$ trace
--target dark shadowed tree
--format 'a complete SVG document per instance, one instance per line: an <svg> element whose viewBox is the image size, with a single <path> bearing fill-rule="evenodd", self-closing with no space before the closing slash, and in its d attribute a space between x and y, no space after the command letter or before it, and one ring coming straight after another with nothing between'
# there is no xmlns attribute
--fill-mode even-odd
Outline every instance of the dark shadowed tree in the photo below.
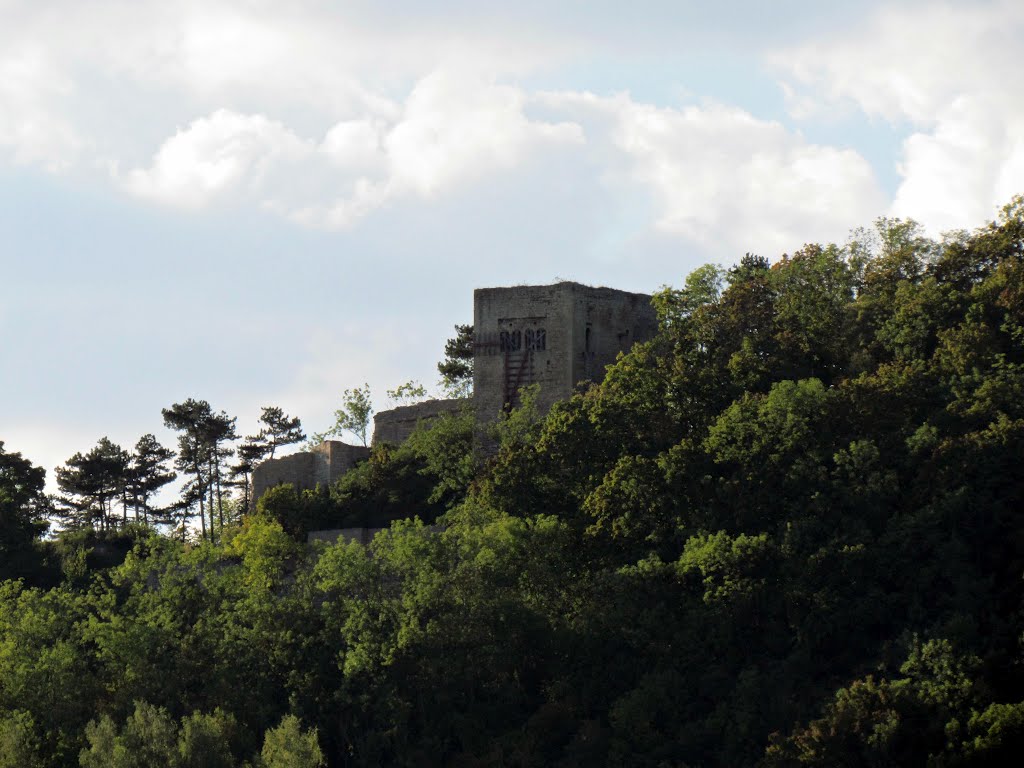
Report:
<svg viewBox="0 0 1024 768"><path fill-rule="evenodd" d="M280 407L263 407L259 422L265 426L261 431L259 436L263 438L268 450L268 458L273 458L277 447L298 443L306 439L302 429L299 417L288 417Z"/></svg>
<svg viewBox="0 0 1024 768"><path fill-rule="evenodd" d="M205 506L205 496L210 483L208 468L208 459L209 449L204 437L203 426L212 415L212 409L207 401L198 401L190 398L184 402L174 404L169 408L161 409L165 425L181 433L178 438L179 448L176 463L177 468L192 475L188 490L183 488L183 501L186 494L191 493L198 503L202 535L207 538ZM189 509L189 505L185 505L184 509Z"/></svg>
<svg viewBox="0 0 1024 768"><path fill-rule="evenodd" d="M150 502L153 495L176 478L177 474L168 467L168 463L175 457L174 452L162 446L152 434L145 434L137 443L132 454L128 471L128 492L132 499L137 522L140 518L145 522L150 522L151 509Z"/></svg>
<svg viewBox="0 0 1024 768"><path fill-rule="evenodd" d="M223 411L215 415L207 426L207 438L211 447L211 466L210 471L212 482L210 491L211 527L213 510L216 509L218 526L222 530L224 526L224 488L227 484L224 475L228 461L234 454L234 449L228 444L238 439L235 429L236 418L227 416Z"/></svg>
<svg viewBox="0 0 1024 768"><path fill-rule="evenodd" d="M4 450L4 443L0 440L0 581L16 577L25 563L35 538L45 530L44 516L48 510L48 502L43 492L45 480L45 469L34 466L18 452L8 454Z"/></svg>
<svg viewBox="0 0 1024 768"><path fill-rule="evenodd" d="M63 515L70 523L80 526L93 525L104 531L110 530L116 522L113 512L115 499L121 498L123 503L130 458L128 453L104 436L87 454L75 453L64 465L55 469L58 485L64 495L61 499L64 509ZM127 518L124 510L122 517Z"/></svg>
<svg viewBox="0 0 1024 768"><path fill-rule="evenodd" d="M251 478L254 468L267 457L268 450L261 433L260 435L246 437L236 450L237 461L229 469L232 484L241 491L243 509L248 510L252 502L251 495Z"/></svg>
<svg viewBox="0 0 1024 768"><path fill-rule="evenodd" d="M191 472L199 499L202 536L207 537L207 529L205 511L209 512L209 538L213 540L218 521L223 528L223 494L222 471L223 463L233 453L225 444L236 438L235 425L236 419L223 412L215 413L207 401L189 398L186 402L174 404L162 411L165 424L170 428L180 432L177 465L180 470Z"/></svg>
<svg viewBox="0 0 1024 768"><path fill-rule="evenodd" d="M266 459L273 458L277 448L303 441L306 437L302 430L300 418L287 416L280 407L263 407L259 421L263 426L257 435L246 436L236 452L237 462L229 468L232 484L242 491L242 508L248 510L251 504L251 476L255 467Z"/></svg>

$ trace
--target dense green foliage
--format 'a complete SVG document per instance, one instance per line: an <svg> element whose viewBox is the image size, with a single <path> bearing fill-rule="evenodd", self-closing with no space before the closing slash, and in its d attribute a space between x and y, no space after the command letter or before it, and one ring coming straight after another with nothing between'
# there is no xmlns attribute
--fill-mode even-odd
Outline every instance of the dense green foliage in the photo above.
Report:
<svg viewBox="0 0 1024 768"><path fill-rule="evenodd" d="M48 513L49 504L44 494L45 474L44 469L34 466L18 452L10 453L5 451L4 442L0 440L0 581L15 577L31 569L36 563L33 541L47 529L43 517Z"/></svg>
<svg viewBox="0 0 1024 768"><path fill-rule="evenodd" d="M221 540L187 546L156 535L138 540L119 566L66 568L63 584L46 590L11 581L0 585L0 751L24 765L255 765L666 766L978 766L1004 763L1024 750L1024 472L1024 200L1017 199L991 226L935 244L908 222L884 220L843 247L810 245L773 263L750 254L728 272L706 266L655 297L662 331L618 360L601 385L585 389L541 418L525 407L498 427L499 453L475 467L469 416L422 429L404 446L383 446L333 488L299 496L285 486ZM300 534L339 513L334 525L396 521L368 547L354 544L309 548ZM31 503L5 491L19 520L32 520ZM36 488L32 469L16 465L24 488Z"/></svg>

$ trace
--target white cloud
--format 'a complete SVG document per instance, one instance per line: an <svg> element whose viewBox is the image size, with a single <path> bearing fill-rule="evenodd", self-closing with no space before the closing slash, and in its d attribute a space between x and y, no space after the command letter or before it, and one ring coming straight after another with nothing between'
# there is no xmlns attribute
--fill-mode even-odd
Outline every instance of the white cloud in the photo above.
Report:
<svg viewBox="0 0 1024 768"><path fill-rule="evenodd" d="M386 124L381 120L359 119L340 121L329 129L321 145L321 150L330 162L342 169L365 171L379 170L384 163L384 136L387 130Z"/></svg>
<svg viewBox="0 0 1024 768"><path fill-rule="evenodd" d="M579 126L568 122L551 123L529 119L525 113L527 97L523 90L470 75L438 70L421 79L411 91L396 120L341 121L330 129L320 147L321 151L341 168L368 172L359 176L344 193L325 206L311 206L296 213L295 218L308 224L344 229L391 200L409 197L428 198L477 182L490 174L511 171L544 147L579 144L584 140Z"/></svg>
<svg viewBox="0 0 1024 768"><path fill-rule="evenodd" d="M1024 193L1024 109L1008 110L1001 104L994 104L983 95L972 96L964 95L954 99L949 106L941 110L933 131L914 133L905 140L900 170L903 178L893 203L893 209L897 214L917 218L939 230L973 227L992 217L997 207L1008 202L1013 195Z"/></svg>
<svg viewBox="0 0 1024 768"><path fill-rule="evenodd" d="M397 200L428 199L468 188L495 174L517 172L546 153L576 153L584 158L584 174L573 183L619 185L627 196L643 190L653 199L653 224L662 231L733 251L758 248L773 254L799 246L806 239L837 239L884 207L872 169L855 151L811 144L779 123L759 120L743 110L715 104L671 109L635 102L629 96L602 97L574 92L533 96L520 88L471 75L440 70L419 80L392 121L378 114L334 123L319 142L301 138L281 123L260 115L245 115L223 110L197 120L164 142L148 168L134 170L125 177L128 188L140 196L183 207L201 207L223 197L253 202L306 226L344 229ZM535 109L545 109L547 120L530 116Z"/></svg>
<svg viewBox="0 0 1024 768"><path fill-rule="evenodd" d="M637 183L654 197L657 227L717 250L740 252L747 249L773 254L799 247L804 241L836 239L877 211L884 201L870 165L854 151L811 144L777 122L759 120L743 110L714 104L669 109L636 102L626 95L602 98L587 94L553 94L544 99L551 105L560 105L585 122L581 112L599 115L607 124L592 128L606 133L612 149L622 156L602 163L603 167L619 170L608 177L609 184Z"/></svg>
<svg viewBox="0 0 1024 768"><path fill-rule="evenodd" d="M242 115L226 110L219 110L208 117L196 120L184 130L180 130L160 147L150 168L133 170L126 176L125 185L135 194L179 207L195 208L204 206L220 196L241 189L243 195L260 193L268 173L275 164L288 164L302 159L314 151L310 143L304 142L284 126L261 115Z"/></svg>
<svg viewBox="0 0 1024 768"><path fill-rule="evenodd" d="M311 227L339 230L347 229L386 204L392 196L387 183L370 181L366 178L359 178L355 182L349 195L337 199L329 205L308 207L297 212L291 216L293 220Z"/></svg>
<svg viewBox="0 0 1024 768"><path fill-rule="evenodd" d="M281 4L243 0L181 0L171 3L137 0L60 1L9 0L4 3L0 37L0 142L26 161L66 168L71 125L88 140L90 151L101 155L88 164L105 168L109 160L132 155L138 135L158 127L156 121L169 115L180 123L222 108L241 113L290 113L325 124L373 115L396 120L399 107L390 94L403 92L426 73L438 68L479 73L523 73L563 55L554 41L542 41L543 35L506 39L504 29L488 28L478 21L466 27L446 23L444 16L414 26L356 6L336 7L313 0Z"/></svg>
<svg viewBox="0 0 1024 768"><path fill-rule="evenodd" d="M50 172L58 172L70 166L76 159L84 143L72 125L52 106L68 96L73 89L73 83L55 65L45 49L29 44L10 47L0 59L0 148L8 146L16 163L40 165Z"/></svg>
<svg viewBox="0 0 1024 768"><path fill-rule="evenodd" d="M935 230L976 226L1016 193L1024 191L1021 157L1024 153L1024 110L1017 73L1024 46L1024 4L1000 1L963 4L946 3L883 8L862 26L843 35L777 53L772 62L787 75L792 111L801 117L851 105L872 116L913 127L904 142L900 172L902 180L891 208L894 214L916 218Z"/></svg>
<svg viewBox="0 0 1024 768"><path fill-rule="evenodd" d="M621 185L626 196L642 190L653 196L655 224L660 230L724 250L763 249L772 254L794 248L807 239L835 239L876 213L884 204L871 168L856 152L811 144L778 123L758 120L743 110L716 105L671 110L637 102L625 95L605 98L579 93L531 95L519 88L467 75L438 70L417 82L393 122L378 115L335 123L314 149L278 123L262 118L220 113L197 122L165 143L150 169L131 176L144 181L135 191L172 190L170 196L152 195L167 201L205 202L217 191L243 187L267 208L307 226L344 229L397 199L426 199L464 189L496 173L514 172L545 152L575 152L611 186ZM282 192L282 184L259 186L266 179L299 175L302 168L308 184ZM533 108L547 109L547 121L530 117ZM578 184L600 183L593 176L577 179Z"/></svg>
<svg viewBox="0 0 1024 768"><path fill-rule="evenodd" d="M524 113L526 94L518 88L439 70L422 79L411 92L396 120L390 122L380 116L341 121L332 126L318 144L301 138L281 123L260 115L244 115L223 109L197 120L162 143L149 168L131 170L123 180L128 190L142 197L181 207L198 208L230 194L237 199L258 201L263 207L310 226L346 228L395 198L428 198L471 183L493 173L512 170L540 147L579 143L584 139L578 125L530 120Z"/></svg>
<svg viewBox="0 0 1024 768"><path fill-rule="evenodd" d="M579 143L584 139L579 126L569 122L555 124L529 120L523 112L526 96L520 88L478 81L475 77L436 72L419 82L407 101L401 121L389 132L385 142L394 183L424 196L429 196L455 182L474 178L491 171L513 168L535 146L547 143Z"/></svg>

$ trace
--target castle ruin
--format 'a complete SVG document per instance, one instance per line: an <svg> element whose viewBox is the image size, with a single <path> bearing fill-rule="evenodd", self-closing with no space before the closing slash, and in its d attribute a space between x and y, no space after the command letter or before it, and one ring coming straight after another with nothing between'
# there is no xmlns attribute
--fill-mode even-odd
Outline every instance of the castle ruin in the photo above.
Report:
<svg viewBox="0 0 1024 768"><path fill-rule="evenodd" d="M600 382L608 365L634 344L654 336L658 323L648 295L564 281L551 285L476 289L474 293L474 377L471 401L479 425L485 425L520 403L520 394L526 386L538 385L538 408L545 413L555 402L568 398L578 384L585 381ZM282 483L290 483L299 491L329 485L369 454L369 448L328 440L312 450L262 462L253 472L253 503L268 489ZM459 410L467 404L463 399L429 401L379 412L374 419L373 443L402 443L420 423ZM481 452L488 453L494 449L480 429Z"/></svg>

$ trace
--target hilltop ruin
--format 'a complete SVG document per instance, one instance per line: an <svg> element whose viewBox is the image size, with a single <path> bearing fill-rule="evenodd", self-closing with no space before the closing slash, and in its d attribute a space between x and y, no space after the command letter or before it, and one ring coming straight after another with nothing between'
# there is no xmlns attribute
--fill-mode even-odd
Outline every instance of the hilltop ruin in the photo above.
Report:
<svg viewBox="0 0 1024 768"><path fill-rule="evenodd" d="M418 424L470 405L475 411L477 423L482 426L498 418L501 413L519 404L520 392L527 386L538 385L538 405L543 413L556 402L569 397L581 381L601 382L607 366L634 344L653 337L658 323L648 295L564 281L551 285L476 289L474 293L474 370L473 393L470 399L431 400L376 413L372 443L403 443ZM315 449L265 461L253 473L253 502L272 486L289 482L299 491L329 485L369 454L370 448L327 440ZM486 454L494 448L480 429L480 450Z"/></svg>

